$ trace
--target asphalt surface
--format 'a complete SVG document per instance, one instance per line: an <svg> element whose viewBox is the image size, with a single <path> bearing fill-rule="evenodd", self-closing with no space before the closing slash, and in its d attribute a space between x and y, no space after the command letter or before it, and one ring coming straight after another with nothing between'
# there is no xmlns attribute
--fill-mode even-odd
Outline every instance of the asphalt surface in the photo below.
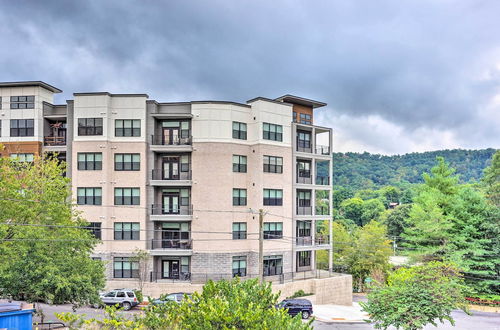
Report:
<svg viewBox="0 0 500 330"><path fill-rule="evenodd" d="M452 315L457 325L453 326L447 321L443 324L438 324L437 328L431 325L424 328L427 330L437 329L450 330L500 330L500 313L475 312L470 316L461 311L454 311ZM314 329L335 329L358 330L374 329L373 325L366 323L355 323L351 324L341 323L328 323L316 321L313 323ZM62 312L74 312L71 305L54 305L40 304L45 316L45 322L52 321L59 321L54 314ZM76 313L81 314L85 314L87 318L102 318L105 314L103 309L96 309L89 307L77 308ZM141 312L135 308L127 312L119 312L125 316L131 318ZM34 320L39 321L40 319L37 315Z"/></svg>

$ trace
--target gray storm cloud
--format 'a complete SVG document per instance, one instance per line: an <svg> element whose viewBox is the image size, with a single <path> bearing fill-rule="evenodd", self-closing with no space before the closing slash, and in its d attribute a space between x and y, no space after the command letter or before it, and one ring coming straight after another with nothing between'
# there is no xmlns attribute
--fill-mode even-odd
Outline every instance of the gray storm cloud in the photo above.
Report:
<svg viewBox="0 0 500 330"><path fill-rule="evenodd" d="M0 1L0 52L1 80L43 80L65 90L56 100L62 102L76 91L146 92L153 98L163 101L210 99L244 101L258 95L272 97L290 93L327 102L329 106L318 115L319 124L333 126L336 131L336 150L396 153L455 147L469 148L500 147L500 38L499 1L234 1L50 1Z"/></svg>

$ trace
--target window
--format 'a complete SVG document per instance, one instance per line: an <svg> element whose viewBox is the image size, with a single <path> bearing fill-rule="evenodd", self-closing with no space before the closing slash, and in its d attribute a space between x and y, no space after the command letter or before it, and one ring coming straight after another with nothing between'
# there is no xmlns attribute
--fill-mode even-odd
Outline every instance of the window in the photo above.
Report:
<svg viewBox="0 0 500 330"><path fill-rule="evenodd" d="M296 123L297 121L297 112L293 111L293 122Z"/></svg>
<svg viewBox="0 0 500 330"><path fill-rule="evenodd" d="M266 222L265 221L263 230L264 232L264 239L278 239L283 237L283 223L281 222Z"/></svg>
<svg viewBox="0 0 500 330"><path fill-rule="evenodd" d="M10 108L13 109L34 109L34 104L35 96L11 96L10 99Z"/></svg>
<svg viewBox="0 0 500 330"><path fill-rule="evenodd" d="M281 206L283 201L283 191L280 189L264 189L264 194L263 203L264 205L275 206Z"/></svg>
<svg viewBox="0 0 500 330"><path fill-rule="evenodd" d="M302 113L300 115L300 123L302 124L311 125L312 123L312 116L310 114L306 114Z"/></svg>
<svg viewBox="0 0 500 330"><path fill-rule="evenodd" d="M0 109L2 109L2 97L0 97ZM1 124L0 126L0 131L1 129Z"/></svg>
<svg viewBox="0 0 500 330"><path fill-rule="evenodd" d="M247 171L247 157L245 156L237 155L233 155L233 172L239 172L246 173Z"/></svg>
<svg viewBox="0 0 500 330"><path fill-rule="evenodd" d="M34 136L34 120L32 119L16 119L10 121L10 136L13 137L17 137Z"/></svg>
<svg viewBox="0 0 500 330"><path fill-rule="evenodd" d="M282 126L280 125L273 124L267 123L263 123L263 139L268 140L278 141L282 141Z"/></svg>
<svg viewBox="0 0 500 330"><path fill-rule="evenodd" d="M181 172L189 172L189 166L190 168L189 160L189 156L187 155L183 155L180 157L181 163L181 167L180 165Z"/></svg>
<svg viewBox="0 0 500 330"><path fill-rule="evenodd" d="M297 165L298 169L298 176L302 178L310 178L311 176L311 172L310 170L311 166L311 162L307 161L298 161Z"/></svg>
<svg viewBox="0 0 500 330"><path fill-rule="evenodd" d="M297 251L298 261L298 267L312 266L311 265L311 251L299 251L298 253Z"/></svg>
<svg viewBox="0 0 500 330"><path fill-rule="evenodd" d="M114 240L139 240L140 238L140 224L137 222L116 222L118 223L114 223Z"/></svg>
<svg viewBox="0 0 500 330"><path fill-rule="evenodd" d="M78 170L102 170L102 153L78 153L77 158L78 156Z"/></svg>
<svg viewBox="0 0 500 330"><path fill-rule="evenodd" d="M34 154L32 153L12 153L11 155L10 153L10 158L15 161L24 162L33 162L34 160Z"/></svg>
<svg viewBox="0 0 500 330"><path fill-rule="evenodd" d="M311 205L311 192L309 191L298 191L298 206L301 207L310 207Z"/></svg>
<svg viewBox="0 0 500 330"><path fill-rule="evenodd" d="M233 138L238 139L247 140L247 124L245 123L237 122L233 122Z"/></svg>
<svg viewBox="0 0 500 330"><path fill-rule="evenodd" d="M264 172L273 173L282 173L283 171L283 158L281 157L268 156L264 156L264 163L263 168Z"/></svg>
<svg viewBox="0 0 500 330"><path fill-rule="evenodd" d="M95 238L100 239L102 238L101 225L101 223L99 222L90 222L88 227L86 227Z"/></svg>
<svg viewBox="0 0 500 330"><path fill-rule="evenodd" d="M243 206L247 205L247 190L245 189L233 189L233 205L236 206Z"/></svg>
<svg viewBox="0 0 500 330"><path fill-rule="evenodd" d="M77 204L80 205L101 205L102 203L102 188L77 188Z"/></svg>
<svg viewBox="0 0 500 330"><path fill-rule="evenodd" d="M78 121L78 135L81 136L88 136L103 135L103 119L101 118L79 118Z"/></svg>
<svg viewBox="0 0 500 330"><path fill-rule="evenodd" d="M311 148L311 136L310 132L301 131L297 131L297 146L300 148Z"/></svg>
<svg viewBox="0 0 500 330"><path fill-rule="evenodd" d="M263 263L264 261L263 270L264 276L266 276L279 275L283 273L282 264L282 256L264 256L264 258Z"/></svg>
<svg viewBox="0 0 500 330"><path fill-rule="evenodd" d="M298 237L310 237L311 235L311 222L309 221L298 221L297 224L297 231Z"/></svg>
<svg viewBox="0 0 500 330"><path fill-rule="evenodd" d="M115 257L113 261L113 272L114 270L113 278L139 278L139 266L138 262L130 260L132 258L123 257Z"/></svg>
<svg viewBox="0 0 500 330"><path fill-rule="evenodd" d="M140 169L140 154L115 154L115 171L139 171Z"/></svg>
<svg viewBox="0 0 500 330"><path fill-rule="evenodd" d="M141 135L141 122L139 119L135 120L130 120L119 119L115 120L115 136L118 137L140 137Z"/></svg>
<svg viewBox="0 0 500 330"><path fill-rule="evenodd" d="M236 222L232 224L232 227L233 239L237 240L238 239L246 239L247 237L247 224L244 222Z"/></svg>
<svg viewBox="0 0 500 330"><path fill-rule="evenodd" d="M117 205L140 205L140 188L115 188L114 191L114 204Z"/></svg>
<svg viewBox="0 0 500 330"><path fill-rule="evenodd" d="M247 268L247 257L245 256L234 256L232 259L232 271L233 277L242 277L246 276Z"/></svg>

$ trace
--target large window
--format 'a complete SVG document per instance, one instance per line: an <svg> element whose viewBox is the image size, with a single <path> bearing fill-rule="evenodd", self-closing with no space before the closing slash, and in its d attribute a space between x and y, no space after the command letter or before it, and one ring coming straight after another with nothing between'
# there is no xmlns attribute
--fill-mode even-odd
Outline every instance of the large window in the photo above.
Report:
<svg viewBox="0 0 500 330"><path fill-rule="evenodd" d="M113 272L114 270L113 278L139 278L139 265L137 261L132 261L131 258L123 257L115 257L113 261Z"/></svg>
<svg viewBox="0 0 500 330"><path fill-rule="evenodd" d="M310 132L302 131L297 131L297 145L299 149L299 151L302 149L307 149L311 148L311 134Z"/></svg>
<svg viewBox="0 0 500 330"><path fill-rule="evenodd" d="M297 167L298 177L301 178L310 178L311 176L311 161L299 160L297 162Z"/></svg>
<svg viewBox="0 0 500 330"><path fill-rule="evenodd" d="M247 237L247 223L243 222L236 222L232 224L232 231L233 239L246 239Z"/></svg>
<svg viewBox="0 0 500 330"><path fill-rule="evenodd" d="M117 205L140 205L140 188L115 188L114 191L114 204Z"/></svg>
<svg viewBox="0 0 500 330"><path fill-rule="evenodd" d="M114 223L114 239L117 240L139 240L140 238L140 224L137 222L116 222L118 223Z"/></svg>
<svg viewBox="0 0 500 330"><path fill-rule="evenodd" d="M140 154L115 154L115 170L118 171L139 171L140 169Z"/></svg>
<svg viewBox="0 0 500 330"><path fill-rule="evenodd" d="M282 141L282 133L283 133L281 125L272 124L268 123L263 123L263 139L277 141Z"/></svg>
<svg viewBox="0 0 500 330"><path fill-rule="evenodd" d="M233 172L239 172L246 173L247 171L247 156L237 155L233 155Z"/></svg>
<svg viewBox="0 0 500 330"><path fill-rule="evenodd" d="M298 261L298 267L302 267L311 266L311 251L299 251L298 253L297 251Z"/></svg>
<svg viewBox="0 0 500 330"><path fill-rule="evenodd" d="M34 120L32 119L12 119L14 120L10 120L10 136L13 137L19 137L34 136Z"/></svg>
<svg viewBox="0 0 500 330"><path fill-rule="evenodd" d="M312 116L309 114L300 113L300 123L302 124L311 125L312 123Z"/></svg>
<svg viewBox="0 0 500 330"><path fill-rule="evenodd" d="M11 96L10 99L10 108L13 109L34 109L34 106L35 96Z"/></svg>
<svg viewBox="0 0 500 330"><path fill-rule="evenodd" d="M264 239L279 239L283 237L283 223L281 222L266 222L265 221L263 230L264 232Z"/></svg>
<svg viewBox="0 0 500 330"><path fill-rule="evenodd" d="M298 206L301 207L310 207L311 205L311 191L298 191Z"/></svg>
<svg viewBox="0 0 500 330"><path fill-rule="evenodd" d="M78 160L78 170L102 170L102 153L79 153L77 154Z"/></svg>
<svg viewBox="0 0 500 330"><path fill-rule="evenodd" d="M85 187L87 188L77 188L77 204L80 205L101 205L102 203L102 188L89 188Z"/></svg>
<svg viewBox="0 0 500 330"><path fill-rule="evenodd" d="M233 205L236 206L243 206L247 205L247 190L245 189L233 189Z"/></svg>
<svg viewBox="0 0 500 330"><path fill-rule="evenodd" d="M233 277L242 277L246 276L247 270L247 257L245 256L234 256L232 259L232 271Z"/></svg>
<svg viewBox="0 0 500 330"><path fill-rule="evenodd" d="M283 157L267 156L265 154L264 159L264 163L263 168L264 172L273 173L282 173L283 171Z"/></svg>
<svg viewBox="0 0 500 330"><path fill-rule="evenodd" d="M233 138L238 139L247 140L247 125L246 123L236 122L234 120L233 125Z"/></svg>
<svg viewBox="0 0 500 330"><path fill-rule="evenodd" d="M283 191L280 189L264 189L263 193L264 193L263 203L264 205L275 206L281 206L283 202Z"/></svg>
<svg viewBox="0 0 500 330"><path fill-rule="evenodd" d="M141 120L137 119L132 120L124 119L119 119L115 120L115 136L118 137L140 137L141 135Z"/></svg>
<svg viewBox="0 0 500 330"><path fill-rule="evenodd" d="M34 160L34 154L32 153L12 153L11 155L10 153L10 158L15 161L22 162L33 162Z"/></svg>
<svg viewBox="0 0 500 330"><path fill-rule="evenodd" d="M88 136L103 135L103 119L101 118L79 118L78 121L78 135L81 136Z"/></svg>
<svg viewBox="0 0 500 330"><path fill-rule="evenodd" d="M101 223L99 222L90 222L88 227L86 227L95 238L100 239L102 238L101 225Z"/></svg>
<svg viewBox="0 0 500 330"><path fill-rule="evenodd" d="M268 276L279 275L283 273L282 261L282 257L281 255L279 256L264 256L263 264L264 262L263 268L264 276Z"/></svg>

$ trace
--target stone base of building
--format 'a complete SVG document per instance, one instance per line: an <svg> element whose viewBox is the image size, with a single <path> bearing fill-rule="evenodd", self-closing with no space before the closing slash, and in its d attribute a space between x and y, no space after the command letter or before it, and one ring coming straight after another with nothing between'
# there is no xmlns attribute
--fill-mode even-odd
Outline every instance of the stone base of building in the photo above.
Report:
<svg viewBox="0 0 500 330"><path fill-rule="evenodd" d="M352 305L352 276L345 274L337 274L330 277L322 278L299 279L283 283L275 282L272 287L274 292L280 292L280 300L293 295L297 291L302 290L307 293L314 294L305 298L310 300L316 304ZM163 294L169 293L180 292L190 293L195 292L201 292L203 288L203 284L193 284L189 282L148 282L144 284L143 291L145 297L149 296L156 298ZM137 280L131 279L129 280L111 280L107 282L107 289L126 288L138 288Z"/></svg>

